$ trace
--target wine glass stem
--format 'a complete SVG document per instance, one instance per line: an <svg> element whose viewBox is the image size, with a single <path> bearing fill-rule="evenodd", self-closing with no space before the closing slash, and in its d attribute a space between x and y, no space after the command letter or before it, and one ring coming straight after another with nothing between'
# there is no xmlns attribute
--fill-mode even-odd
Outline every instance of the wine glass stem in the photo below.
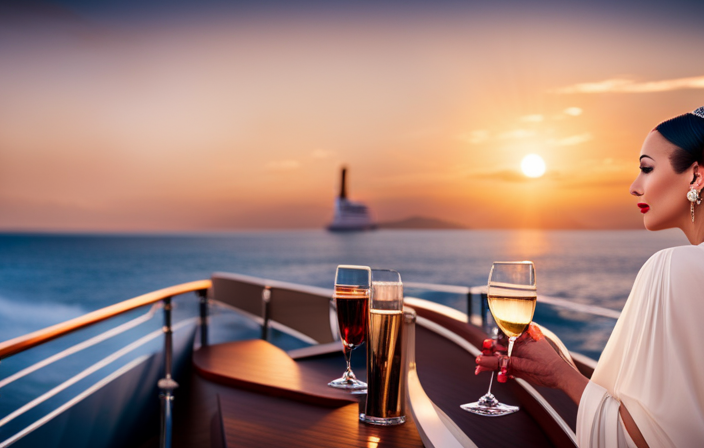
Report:
<svg viewBox="0 0 704 448"><path fill-rule="evenodd" d="M351 369L351 356L352 348L343 343L343 350L347 365L347 369L344 375L345 378L355 378L355 377Z"/></svg>
<svg viewBox="0 0 704 448"><path fill-rule="evenodd" d="M509 359L511 356L514 343L517 338L515 337L510 337L509 339L508 354Z"/></svg>
<svg viewBox="0 0 704 448"><path fill-rule="evenodd" d="M491 393L492 384L493 384L494 373L492 370L490 382L487 394L485 395L490 395Z"/></svg>

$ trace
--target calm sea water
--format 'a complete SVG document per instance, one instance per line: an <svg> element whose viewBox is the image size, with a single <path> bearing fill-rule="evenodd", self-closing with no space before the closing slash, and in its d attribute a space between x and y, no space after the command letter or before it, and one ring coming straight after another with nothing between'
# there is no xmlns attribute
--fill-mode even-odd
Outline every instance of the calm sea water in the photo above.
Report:
<svg viewBox="0 0 704 448"><path fill-rule="evenodd" d="M213 271L228 271L316 286L331 287L336 266L340 264L360 264L397 269L405 281L471 286L485 285L492 262L496 260L533 260L536 264L539 293L620 310L625 302L636 274L647 258L660 249L688 243L679 232L615 231L483 231L467 230L435 231L385 230L365 233L335 234L316 230L271 232L245 232L222 234L138 235L82 235L0 234L0 341L36 330L141 294L175 284L209 277ZM569 347L597 357L613 326L613 320L576 315L539 305L535 320L550 326L564 339ZM466 311L466 298L408 290L411 294L442 302ZM582 322L581 326L573 326L571 321Z"/></svg>

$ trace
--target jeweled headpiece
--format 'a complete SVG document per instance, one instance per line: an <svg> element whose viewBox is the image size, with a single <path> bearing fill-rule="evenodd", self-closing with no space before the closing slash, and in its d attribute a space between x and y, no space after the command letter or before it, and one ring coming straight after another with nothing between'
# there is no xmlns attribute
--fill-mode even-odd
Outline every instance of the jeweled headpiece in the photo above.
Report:
<svg viewBox="0 0 704 448"><path fill-rule="evenodd" d="M698 108L691 113L693 114L704 119L704 107L700 107Z"/></svg>

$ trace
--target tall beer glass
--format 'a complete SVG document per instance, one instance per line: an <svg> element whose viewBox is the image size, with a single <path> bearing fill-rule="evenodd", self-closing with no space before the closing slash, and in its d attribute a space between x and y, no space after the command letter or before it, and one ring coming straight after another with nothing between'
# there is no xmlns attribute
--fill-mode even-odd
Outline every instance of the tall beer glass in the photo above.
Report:
<svg viewBox="0 0 704 448"><path fill-rule="evenodd" d="M364 343L367 331L368 309L371 279L371 268L364 266L341 265L337 267L335 283L334 298L336 306L340 336L343 344L343 350L348 367L341 377L327 384L331 387L356 391L361 391L367 388L367 384L358 380L351 369L350 360L352 351Z"/></svg>
<svg viewBox="0 0 704 448"><path fill-rule="evenodd" d="M365 413L359 416L363 422L379 425L397 425L405 422L404 409L405 394L401 387L403 370L402 355L403 305L403 287L399 273L391 270L376 270L372 270L372 290L369 314L367 352L367 376L368 386Z"/></svg>

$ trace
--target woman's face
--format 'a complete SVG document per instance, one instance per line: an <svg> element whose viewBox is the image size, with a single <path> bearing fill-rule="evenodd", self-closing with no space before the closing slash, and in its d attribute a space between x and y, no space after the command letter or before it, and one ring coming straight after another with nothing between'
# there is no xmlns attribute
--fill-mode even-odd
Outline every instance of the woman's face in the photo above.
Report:
<svg viewBox="0 0 704 448"><path fill-rule="evenodd" d="M667 140L657 131L652 131L646 138L640 153L640 173L630 187L631 194L639 198L638 206L643 214L645 228L651 231L677 227L681 229L690 218L689 203L686 197L694 173L689 169L680 174L676 174L668 158L671 152L679 149Z"/></svg>

